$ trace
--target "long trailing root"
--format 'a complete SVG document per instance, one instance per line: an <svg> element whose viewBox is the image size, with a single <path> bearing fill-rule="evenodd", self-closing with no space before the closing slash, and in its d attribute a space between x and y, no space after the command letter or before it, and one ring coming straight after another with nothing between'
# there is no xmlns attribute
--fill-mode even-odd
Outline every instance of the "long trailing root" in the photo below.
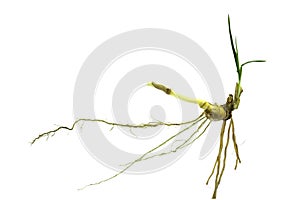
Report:
<svg viewBox="0 0 300 200"><path fill-rule="evenodd" d="M215 182L215 186L214 191L212 198L215 199L217 195L217 191L221 181L225 168L226 165L227 151L229 143L231 127L232 129L232 138L236 155L236 161L235 170L237 167L238 162L241 163L241 162L238 151L238 146L236 142L236 139L234 129L234 123L232 118L231 118L227 133L227 138L224 150L223 149L223 143L224 135L226 124L226 120L223 121L222 127L220 135L220 142L218 155L211 173L207 180L206 184L208 184L211 177L212 177L216 170ZM222 151L223 153L223 157L222 170L221 167L221 161ZM221 173L220 171L221 168Z"/></svg>
<svg viewBox="0 0 300 200"><path fill-rule="evenodd" d="M138 158L132 162L128 164L125 168L114 175L110 177L94 183L90 184L87 185L81 188L78 189L81 190L82 190L90 186L98 185L102 183L106 182L114 178L115 178L123 173L132 166L137 163L141 161L148 155L156 150L160 148L179 135L189 129L203 119L202 116L205 114L201 114L193 123L175 134L164 141L155 147L148 151Z"/></svg>
<svg viewBox="0 0 300 200"><path fill-rule="evenodd" d="M138 162L152 158L158 156L162 156L171 153L173 153L181 149L190 145L198 139L207 129L211 122L210 121L203 130L198 136L194 138L194 137L208 120L205 116L203 111L201 115L194 119L189 121L178 123L153 122L145 124L131 125L133 124L125 124L109 122L101 119L79 119L74 122L71 127L61 126L53 130L46 132L42 133L32 140L31 144L34 144L38 140L44 137L48 137L53 136L60 130L73 130L78 122L96 122L103 123L113 126L111 127L118 126L130 128L139 128L156 127L162 125L169 126L173 126L186 125L188 126L183 129L167 139L157 146L148 151L141 156L137 159L129 163L125 164L125 168L114 175L108 178L95 183L89 184L79 189L80 190L90 186L97 185L112 179L118 176L123 173L132 166ZM151 153L160 148L169 142L176 137L194 126L201 121L203 121L194 132L178 146L173 150L159 154L148 156Z"/></svg>
<svg viewBox="0 0 300 200"><path fill-rule="evenodd" d="M130 124L126 124L110 122L105 120L99 119L91 119L85 118L79 119L74 122L71 127L63 126L61 126L53 130L46 132L42 133L35 138L30 142L31 145L35 143L38 140L44 137L48 137L47 138L54 136L58 131L63 130L68 130L70 131L74 129L77 123L78 124L80 122L95 122L107 124L112 126L112 128L115 126L131 128L140 128L155 127L164 125L167 126L177 126L189 124L199 120L199 119L203 117L204 113L201 114L201 115L194 119L189 121L178 123L167 123L159 121L157 122L150 122L146 124L136 124L138 125Z"/></svg>

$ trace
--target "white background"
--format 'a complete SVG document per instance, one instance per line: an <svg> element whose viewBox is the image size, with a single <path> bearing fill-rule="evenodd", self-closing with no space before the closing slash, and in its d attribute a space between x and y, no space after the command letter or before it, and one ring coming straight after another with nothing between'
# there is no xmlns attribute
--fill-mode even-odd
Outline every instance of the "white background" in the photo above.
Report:
<svg viewBox="0 0 300 200"><path fill-rule="evenodd" d="M74 132L63 132L47 142L43 141L31 147L28 142L39 133L54 127L55 122L60 125L71 124L73 119L72 103L74 84L81 65L89 54L101 43L113 36L126 31L141 28L161 28L168 29L184 34L202 46L215 63L222 77L226 94L233 91L236 77L227 29L227 14L231 15L233 34L238 36L240 59L246 61L250 59L266 59L268 63L248 65L244 70L243 79L244 92L239 110L234 112L237 135L242 137L240 152L242 162L237 171L233 171L234 154L229 154L228 163L218 195L218 199L299 199L298 187L299 173L299 103L298 87L299 83L299 49L300 45L299 10L296 1L282 1L278 3L271 1L209 1L141 1L53 1L46 3L39 1L9 1L0 3L0 86L1 90L0 111L1 132L0 147L0 199L7 199L127 199L210 199L213 189L213 183L206 187L205 182L215 159L216 149L205 160L198 160L201 142L194 145L183 158L167 169L156 173L138 176L134 175L124 175L104 184L78 192L77 188L85 184L96 181L114 173L93 159L85 150Z"/></svg>

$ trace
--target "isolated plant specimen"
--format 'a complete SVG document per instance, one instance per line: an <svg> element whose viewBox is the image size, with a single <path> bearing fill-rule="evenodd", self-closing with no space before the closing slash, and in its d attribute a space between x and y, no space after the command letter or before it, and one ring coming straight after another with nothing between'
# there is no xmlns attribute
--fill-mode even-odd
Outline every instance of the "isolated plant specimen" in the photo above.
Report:
<svg viewBox="0 0 300 200"><path fill-rule="evenodd" d="M204 134L206 130L213 121L222 121L222 127L220 131L220 136L219 149L217 157L212 170L207 180L206 184L208 184L211 178L215 175L214 184L214 191L212 197L214 200L217 195L217 191L221 181L226 165L227 153L230 137L232 140L236 156L235 167L236 170L238 163L241 163L235 134L234 123L232 116L232 112L238 108L240 103L240 98L243 91L241 86L241 82L243 67L248 64L254 62L266 62L263 60L251 60L240 65L236 38L233 42L230 24L230 19L228 15L228 22L230 41L238 75L238 82L236 83L234 95L229 94L225 104L221 105L213 104L203 100L190 98L177 93L173 90L161 84L153 82L146 84L162 91L181 100L197 104L204 110L197 118L190 121L178 123L152 122L141 124L129 124L115 123L100 119L79 119L74 122L71 127L61 126L53 130L41 134L32 140L31 144L34 144L35 142L43 137L47 137L54 136L60 129L73 130L78 122L91 122L104 123L112 126L112 127L116 126L132 128L147 128L161 126L174 126L185 125L186 127L169 138L143 154L137 159L123 165L123 169L114 175L108 178L95 183L89 184L79 189L83 189L89 186L97 185L112 179L123 173L132 166L137 163L144 160L150 159L154 157L161 156L176 152L192 144ZM153 154L155 151L168 143L175 142L173 140L179 135L193 127L193 126L197 126L196 130L185 140L179 141L175 141L179 144L172 150L157 154ZM226 124L228 120L227 137L225 134Z"/></svg>

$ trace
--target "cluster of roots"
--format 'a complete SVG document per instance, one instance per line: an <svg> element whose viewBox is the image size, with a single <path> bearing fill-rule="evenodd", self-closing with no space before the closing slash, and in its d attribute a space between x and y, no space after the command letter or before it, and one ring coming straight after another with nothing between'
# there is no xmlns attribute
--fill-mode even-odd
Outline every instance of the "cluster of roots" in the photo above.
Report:
<svg viewBox="0 0 300 200"><path fill-rule="evenodd" d="M61 126L55 129L41 134L32 140L31 144L33 144L40 139L44 137L48 138L54 136L58 131L63 129L71 131L75 128L78 123L83 122L94 122L107 124L113 126L111 127L118 126L127 127L131 129L136 128L142 128L162 126L185 126L184 128L161 143L148 151L135 160L131 162L124 164L124 168L120 171L111 177L107 178L95 183L89 184L79 189L80 190L93 185L97 185L112 179L118 176L123 173L128 169L135 164L144 160L150 159L154 157L163 156L172 153L174 153L190 145L200 138L205 132L207 128L208 128L212 121L207 117L205 111L198 117L190 121L178 123L152 122L144 124L133 125L131 124L124 124L109 122L104 120L96 119L79 119L74 122L70 127L65 126ZM215 187L214 192L212 198L216 198L217 190L221 180L225 168L227 153L227 148L229 143L230 133L232 133L232 138L236 154L236 164L235 169L240 161L238 152L238 148L235 137L234 128L234 123L232 118L224 120L223 119L223 123L220 135L220 141L219 152L215 163L212 171L207 181L207 185L214 173L216 174L215 181ZM192 127L197 126L196 130L188 137L184 140L180 141L176 141L176 147L171 150L162 153L156 154L154 152L168 143L173 142L175 145L175 138ZM223 148L224 133L225 131L226 121L230 120L225 148ZM221 163L222 151L223 153L223 161L221 167Z"/></svg>
<svg viewBox="0 0 300 200"><path fill-rule="evenodd" d="M206 184L208 184L212 176L215 174L215 186L212 198L215 199L217 195L217 191L219 186L225 169L227 156L227 151L229 143L230 138L230 134L231 134L234 147L236 156L235 170L237 167L238 163L241 163L240 156L239 158L238 146L236 142L236 139L234 127L234 123L232 118L230 118L229 121L229 125L227 133L226 141L224 147L224 135L225 131L226 123L227 120L224 120L222 126L220 136L220 141L218 154L213 168L211 173L207 180ZM223 159L222 161L222 157L223 155Z"/></svg>

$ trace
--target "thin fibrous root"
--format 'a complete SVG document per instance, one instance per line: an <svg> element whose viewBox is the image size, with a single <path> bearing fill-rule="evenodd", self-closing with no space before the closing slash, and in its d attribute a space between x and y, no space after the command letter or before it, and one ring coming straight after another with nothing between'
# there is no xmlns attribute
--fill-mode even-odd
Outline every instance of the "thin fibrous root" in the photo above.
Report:
<svg viewBox="0 0 300 200"><path fill-rule="evenodd" d="M112 129L115 126L131 128L140 128L155 127L164 125L167 126L178 126L192 123L198 120L205 114L203 112L201 115L194 119L193 120L179 123L174 123L156 122L150 122L146 124L139 124L135 125L131 124L126 124L110 122L105 120L99 119L84 119L86 118L79 119L74 122L71 127L63 126L61 126L53 130L46 132L42 133L35 138L30 142L31 145L35 143L38 140L44 137L48 137L47 138L54 136L59 130L68 130L70 131L74 129L76 124L77 124L80 122L93 122L104 123L112 126Z"/></svg>
<svg viewBox="0 0 300 200"><path fill-rule="evenodd" d="M190 137L185 140L183 140L182 144L181 144L174 149L166 152L164 152L157 154L146 157L139 161L142 161L150 159L155 157L159 157L170 154L171 153L175 153L179 150L184 148L190 145L196 141L196 140L200 138L201 135L203 135L209 126L211 122L212 121L210 121L200 134L191 141L190 141L199 131L207 121L208 119L206 118L198 127L191 135ZM131 162L127 163L120 166L127 166L131 164L133 162ZM190 128L195 125L193 124L187 128ZM203 119L200 119L197 123L201 121Z"/></svg>
<svg viewBox="0 0 300 200"><path fill-rule="evenodd" d="M232 138L234 145L234 147L236 155L236 162L234 170L235 169L236 171L238 163L241 163L241 160L239 155L238 146L236 142L236 139L235 132L233 119L231 117L231 121L230 122L232 126Z"/></svg>
<svg viewBox="0 0 300 200"><path fill-rule="evenodd" d="M221 145L221 142L223 138L221 136L222 136L222 132L224 133L226 123L224 120L223 122L220 135L220 141L219 153L214 165L214 166L210 175L207 180L206 185L208 184L210 179L213 175L216 167L218 163L218 158L221 153L220 152L222 149L220 149Z"/></svg>
<svg viewBox="0 0 300 200"><path fill-rule="evenodd" d="M114 175L110 177L94 183L90 184L87 185L83 187L78 189L78 190L82 190L90 186L98 185L102 183L106 182L122 174L123 173L132 166L136 163L141 161L149 154L153 152L161 147L176 137L190 128L199 122L202 118L203 114L201 114L192 124L178 132L164 141L162 143L148 151L141 156L137 159L132 162L126 167L125 168Z"/></svg>
<svg viewBox="0 0 300 200"><path fill-rule="evenodd" d="M223 121L220 137L220 141L219 152L216 160L217 164L217 168L215 180L215 186L213 194L212 199L215 199L217 194L218 184L219 175L220 171L221 157L221 155L223 147L223 140L226 124L226 120L223 120Z"/></svg>
<svg viewBox="0 0 300 200"><path fill-rule="evenodd" d="M210 179L213 175L217 164L217 160L216 159L214 166L210 175L207 180L206 185L208 185Z"/></svg>
<svg viewBox="0 0 300 200"><path fill-rule="evenodd" d="M230 134L231 123L230 123L228 128L227 139L226 144L224 150L223 165L221 173L219 177L218 184L219 185L220 185L221 179L225 169L227 154L227 149L229 144Z"/></svg>

